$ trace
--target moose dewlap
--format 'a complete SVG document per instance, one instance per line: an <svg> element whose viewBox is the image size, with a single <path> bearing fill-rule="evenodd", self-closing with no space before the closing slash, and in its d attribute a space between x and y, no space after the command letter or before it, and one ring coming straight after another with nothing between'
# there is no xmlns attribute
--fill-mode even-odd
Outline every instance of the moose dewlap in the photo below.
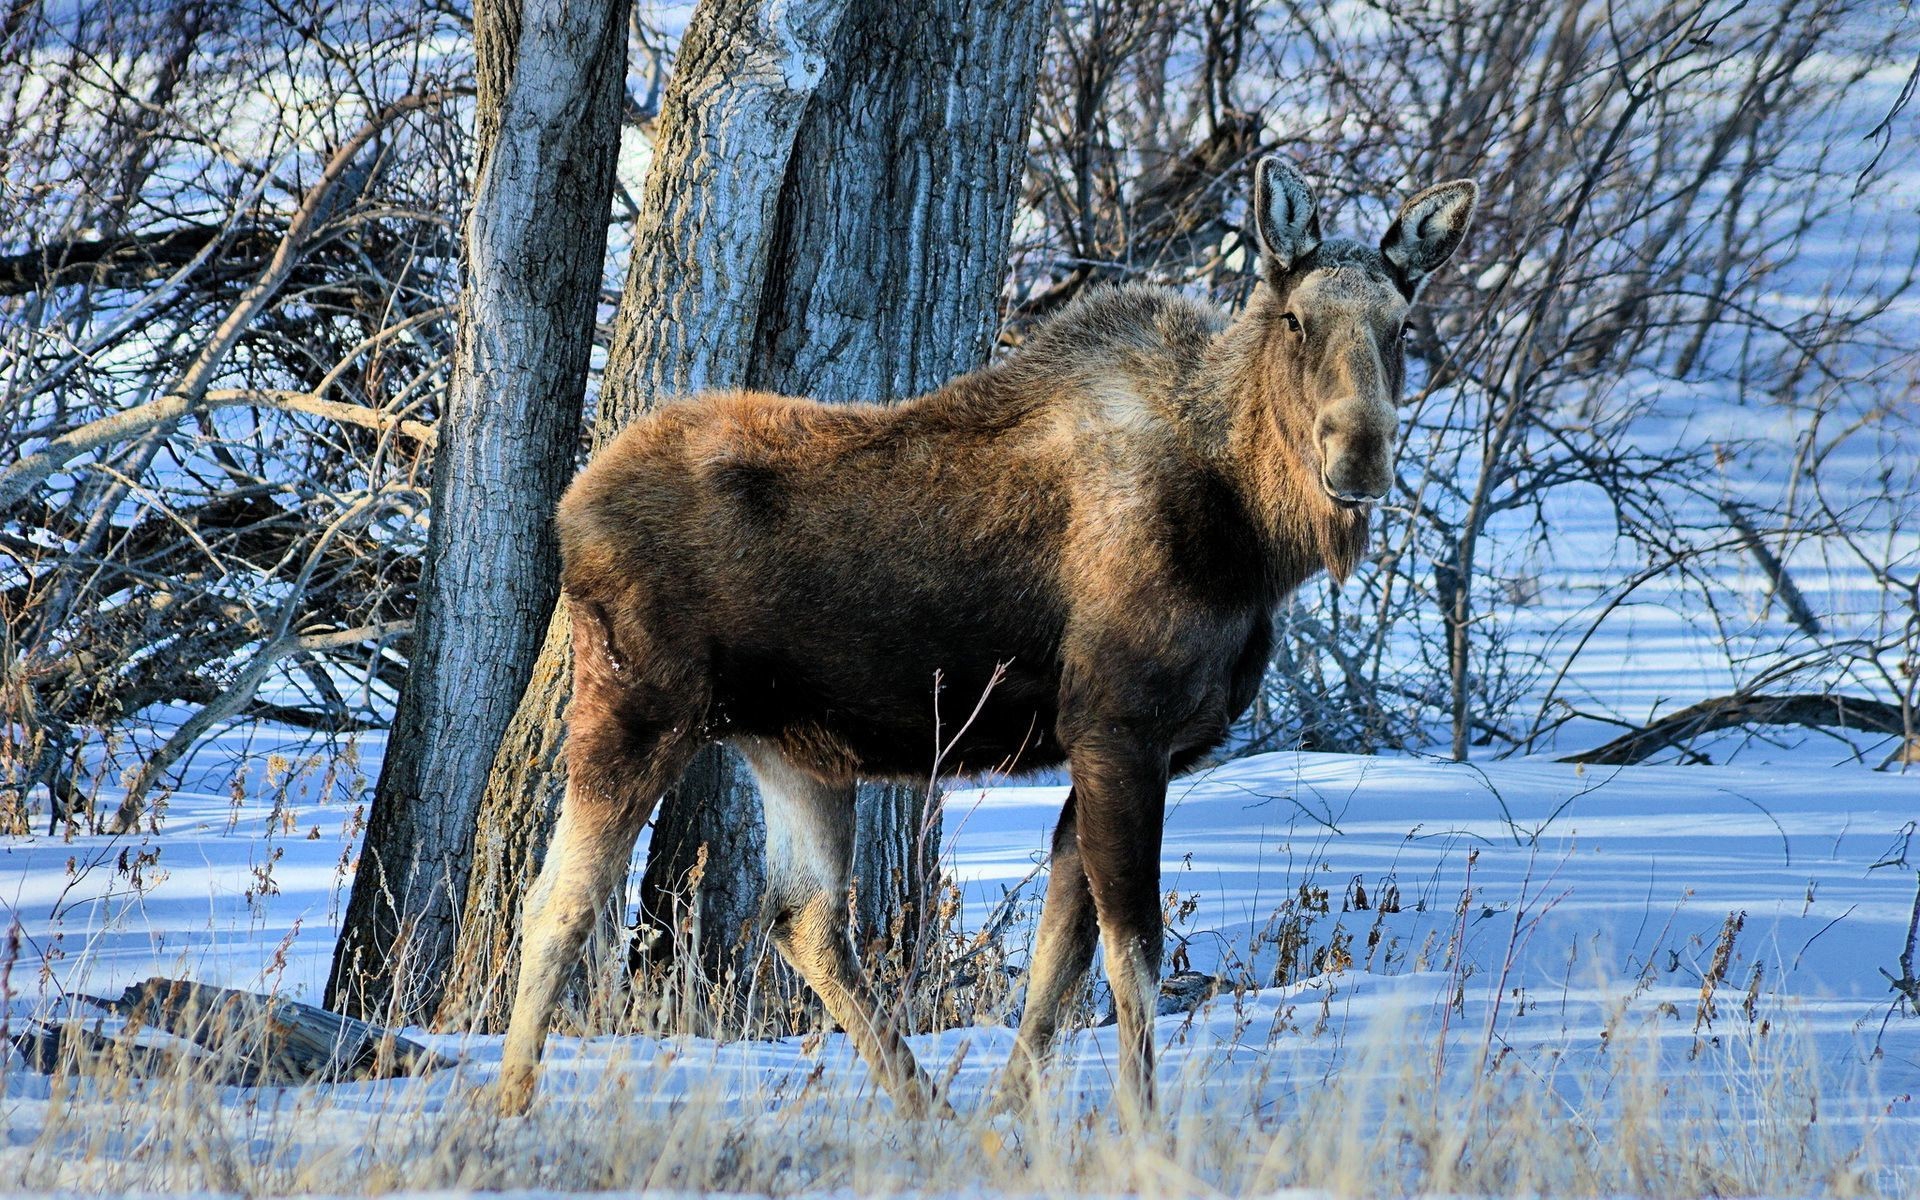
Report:
<svg viewBox="0 0 1920 1200"><path fill-rule="evenodd" d="M920 1112L939 1102L857 966L846 918L856 778L1068 766L1073 783L1058 825L1017 1050L1002 1095L1019 1103L1100 940L1121 1024L1123 1105L1135 1113L1152 1101L1151 1026L1163 945L1157 880L1167 779L1216 744L1251 700L1270 653L1275 605L1318 570L1345 577L1365 547L1369 507L1392 487L1405 318L1422 282L1460 246L1477 200L1472 181L1443 182L1408 199L1377 246L1322 236L1314 191L1291 163L1268 157L1256 167L1254 205L1263 279L1238 318L1161 288L1096 290L1062 311L1011 358L896 406L832 405L748 392L707 395L663 407L626 430L573 484L558 513L575 649L568 788L553 841L528 905L522 966L503 1061L501 1103L524 1108L557 994L599 908L621 880L639 830L701 745L729 739L753 767L767 815L768 904L773 937L903 1108ZM936 764L936 678L944 695L944 742L978 702L978 713Z"/></svg>

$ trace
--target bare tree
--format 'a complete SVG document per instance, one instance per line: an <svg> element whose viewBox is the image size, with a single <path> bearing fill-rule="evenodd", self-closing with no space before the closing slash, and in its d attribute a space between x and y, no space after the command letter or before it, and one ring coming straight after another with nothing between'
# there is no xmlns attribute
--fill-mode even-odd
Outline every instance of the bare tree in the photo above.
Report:
<svg viewBox="0 0 1920 1200"><path fill-rule="evenodd" d="M825 74L826 56L847 6L844 0L778 5L742 0L709 0L695 9L662 101L650 167L632 243L632 260L618 312L592 441L601 447L658 396L741 383L750 354L753 312L764 283L780 186L807 101ZM563 605L553 615L535 672L498 749L476 830L478 866L467 889L453 981L440 1013L440 1023L492 1029L504 1027L522 898L537 872L565 782L561 749L571 668L569 622Z"/></svg>
<svg viewBox="0 0 1920 1200"><path fill-rule="evenodd" d="M458 344L434 458L431 525L414 622L413 648L327 990L330 1008L391 1023L432 1013L452 959L459 900L465 895L475 818L493 755L534 664L557 593L557 548L550 513L573 468L606 243L626 67L626 5L483 0L474 11L477 73L476 138L481 150L473 204L467 221Z"/></svg>
<svg viewBox="0 0 1920 1200"><path fill-rule="evenodd" d="M760 301L749 387L838 401L899 399L925 392L985 361L998 325L995 300L1003 276L1046 6L1030 1L1000 6L863 4L853 10L800 131L782 190L772 253L782 269L770 273ZM709 971L726 971L757 920L761 893L754 859L713 853L719 847L763 840L760 807L731 750L709 749L665 805L656 824L640 895L643 913L670 930L692 915L677 912L703 845L708 861L697 895L701 959ZM923 789L871 783L859 790L855 872L860 941L883 957L892 941L913 948L926 911L939 837L938 811Z"/></svg>

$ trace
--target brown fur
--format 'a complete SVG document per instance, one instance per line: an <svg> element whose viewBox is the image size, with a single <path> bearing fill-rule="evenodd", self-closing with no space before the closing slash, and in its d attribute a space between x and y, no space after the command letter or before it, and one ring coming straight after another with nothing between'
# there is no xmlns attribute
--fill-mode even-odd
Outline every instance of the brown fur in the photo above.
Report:
<svg viewBox="0 0 1920 1200"><path fill-rule="evenodd" d="M1334 495L1385 493L1402 365L1398 328L1420 277L1371 246L1320 241L1310 193L1292 169L1264 166L1261 221L1266 277L1238 319L1164 289L1099 289L1070 306L1010 358L898 406L838 405L753 393L711 394L664 407L634 425L593 462L568 492L558 514L577 657L567 828L549 858L577 853L577 883L543 881L528 922L530 944L506 1059L509 1078L525 1089L550 1004L542 972L590 907L573 892L606 885L611 857L625 854L660 793L700 743L731 738L747 747L763 785L784 795L777 876L801 881L773 900L776 931L844 884L853 778L1069 765L1075 782L1062 822L1016 1075L1032 1068L1090 957L1095 916L1106 938L1135 1093L1150 1095L1151 1009L1159 962L1158 857L1166 778L1219 742L1252 698L1270 654L1275 605L1322 568L1344 578L1365 550L1367 508ZM796 960L898 1095L925 1100L903 1045L861 990L841 934L814 943L815 970ZM1447 209L1441 232L1457 243L1465 216Z"/></svg>
<svg viewBox="0 0 1920 1200"><path fill-rule="evenodd" d="M1312 413L1274 413L1238 345L1267 337L1256 306L1210 362L1218 315L1171 293L1136 288L1099 292L1071 308L1015 359L893 408L834 405L749 393L714 395L664 408L627 431L573 486L559 512L569 601L605 614L613 654L671 718L698 721L711 738L746 734L777 740L825 778L901 775L924 780L932 769L936 711L950 738L1001 664L1007 674L944 764L951 770L1057 765L1066 753L1058 723L1097 693L1101 710L1157 715L1170 750L1187 756L1211 747L1247 702L1267 658L1268 617L1279 598L1324 566L1344 575L1363 548L1365 517L1324 497L1282 426L1309 423ZM1209 371L1249 377L1252 402L1225 406L1201 384ZM1111 671L1113 654L1139 658L1144 675Z"/></svg>

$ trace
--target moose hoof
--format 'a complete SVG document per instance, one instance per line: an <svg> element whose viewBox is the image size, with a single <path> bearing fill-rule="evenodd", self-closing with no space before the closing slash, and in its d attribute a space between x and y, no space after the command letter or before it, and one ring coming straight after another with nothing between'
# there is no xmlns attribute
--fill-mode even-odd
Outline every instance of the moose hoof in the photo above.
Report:
<svg viewBox="0 0 1920 1200"><path fill-rule="evenodd" d="M919 1121L929 1119L952 1119L958 1115L945 1098L934 1093L923 1081L900 1088L894 1095L894 1107L900 1115L910 1121Z"/></svg>
<svg viewBox="0 0 1920 1200"><path fill-rule="evenodd" d="M992 1097L982 1111L988 1117L1006 1116L1023 1117L1032 1106L1039 1087L1038 1071L1033 1057L1023 1050L1017 1049L1001 1075Z"/></svg>
<svg viewBox="0 0 1920 1200"><path fill-rule="evenodd" d="M980 1111L982 1116L989 1118L1019 1116L1025 1112L1029 1104L1030 1094L1026 1086L1009 1080L1003 1080Z"/></svg>
<svg viewBox="0 0 1920 1200"><path fill-rule="evenodd" d="M529 1111L536 1086L537 1072L533 1069L509 1066L503 1069L495 1085L493 1099L495 1111L502 1117L522 1117Z"/></svg>

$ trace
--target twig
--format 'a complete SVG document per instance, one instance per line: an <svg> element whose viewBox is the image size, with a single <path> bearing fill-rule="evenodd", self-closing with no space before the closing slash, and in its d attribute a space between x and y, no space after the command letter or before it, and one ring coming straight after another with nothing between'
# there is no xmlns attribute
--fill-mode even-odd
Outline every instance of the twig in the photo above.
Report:
<svg viewBox="0 0 1920 1200"><path fill-rule="evenodd" d="M341 631L280 637L264 646L223 694L186 720L143 766L128 790L113 820L110 832L121 833L131 832L143 806L144 797L161 775L214 724L244 710L277 662L291 655L358 644L365 641L384 640L407 631L412 623L403 621L369 625Z"/></svg>
<svg viewBox="0 0 1920 1200"><path fill-rule="evenodd" d="M1898 992L1916 1015L1920 1015L1920 979L1916 979L1915 968L1916 941L1920 939L1920 886L1917 885L1914 903L1906 935L1904 949L1898 960L1902 975L1897 979L1883 967L1878 969L1890 981L1890 989ZM1916 883L1920 885L1920 872L1916 872Z"/></svg>
<svg viewBox="0 0 1920 1200"><path fill-rule="evenodd" d="M1823 627L1806 602L1781 560L1766 544L1762 534L1742 507L1730 500L1722 500L1719 506L1739 536L1743 545L1768 575L1774 593L1784 604L1792 621L1803 632L1811 637L1820 636Z"/></svg>
<svg viewBox="0 0 1920 1200"><path fill-rule="evenodd" d="M1003 897L973 938L974 945L952 962L950 969L957 970L997 943L999 936L1012 921L1017 912L1017 903L1021 893L1050 863L1050 859L1045 859L1035 865L1022 879L1003 889Z"/></svg>

